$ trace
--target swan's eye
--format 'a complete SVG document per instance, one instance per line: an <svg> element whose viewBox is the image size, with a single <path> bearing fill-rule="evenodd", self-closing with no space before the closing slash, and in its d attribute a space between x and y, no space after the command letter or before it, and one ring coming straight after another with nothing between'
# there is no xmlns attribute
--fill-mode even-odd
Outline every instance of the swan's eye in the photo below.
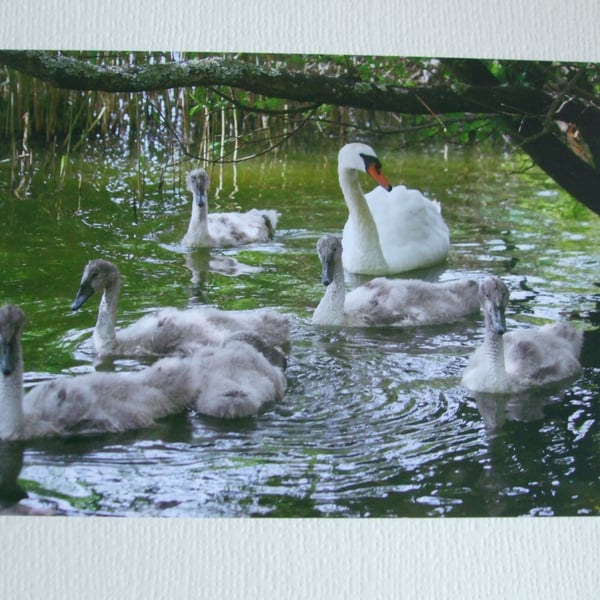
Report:
<svg viewBox="0 0 600 600"><path fill-rule="evenodd" d="M380 162L377 158L373 156L367 155L361 153L360 155L364 162L365 166L365 171L370 171L368 170L374 168L377 174L381 174L382 166Z"/></svg>

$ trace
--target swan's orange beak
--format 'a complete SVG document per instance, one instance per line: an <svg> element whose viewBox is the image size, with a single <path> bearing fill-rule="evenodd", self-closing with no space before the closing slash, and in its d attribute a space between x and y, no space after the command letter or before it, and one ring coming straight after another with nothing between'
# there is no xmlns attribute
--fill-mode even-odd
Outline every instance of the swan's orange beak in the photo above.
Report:
<svg viewBox="0 0 600 600"><path fill-rule="evenodd" d="M378 184L388 191L388 192L392 190L392 186L391 185L380 169L378 169L375 163L368 167L367 172Z"/></svg>

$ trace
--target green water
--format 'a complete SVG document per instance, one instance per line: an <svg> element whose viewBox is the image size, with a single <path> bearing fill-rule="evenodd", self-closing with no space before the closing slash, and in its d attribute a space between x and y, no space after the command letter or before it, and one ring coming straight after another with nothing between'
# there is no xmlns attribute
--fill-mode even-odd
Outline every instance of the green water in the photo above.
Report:
<svg viewBox="0 0 600 600"><path fill-rule="evenodd" d="M582 377L517 407L473 400L458 383L468 355L480 342L483 330L480 318L453 326L407 330L314 330L309 316L323 293L314 243L323 232L340 233L347 213L337 181L335 145L319 149L287 151L243 163L211 168L211 211L276 207L282 216L273 242L224 251L186 253L179 243L189 220L190 198L183 184L190 163L164 169L164 157L149 152L140 166L125 153L97 152L71 158L64 181L58 181L52 158L38 151L22 199L9 195L10 163L0 161L0 252L2 259L0 302L18 303L29 316L24 342L27 387L60 373L75 374L95 368L88 339L95 321L97 299L75 314L70 309L85 262L99 256L115 262L124 274L119 319L123 326L155 307L211 305L226 309L272 306L292 315L294 324L286 397L254 418L230 424L191 414L178 415L154 428L125 435L37 441L15 451L22 463L19 484L28 493L27 506L74 514L173 516L456 516L597 514L600 510L599 366L593 334L600 252L599 219L560 191L544 174L500 149L434 147L403 149L376 145L390 181L418 188L442 203L453 246L446 265L416 274L433 280L496 273L511 287L508 327L528 326L566 317L587 333ZM207 271L210 257L239 261L240 274ZM123 370L140 367L135 360L105 361L96 368Z"/></svg>

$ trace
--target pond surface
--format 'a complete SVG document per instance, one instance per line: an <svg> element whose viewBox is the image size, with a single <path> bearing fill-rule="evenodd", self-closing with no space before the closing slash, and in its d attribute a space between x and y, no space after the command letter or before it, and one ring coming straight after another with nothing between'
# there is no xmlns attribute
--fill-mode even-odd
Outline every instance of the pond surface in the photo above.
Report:
<svg viewBox="0 0 600 600"><path fill-rule="evenodd" d="M337 182L336 147L274 154L237 165L212 168L211 211L275 207L283 213L273 242L224 251L186 253L179 243L187 227L191 200L184 187L185 172L196 163L165 168L159 157L148 154L138 173L136 161L102 152L70 158L63 184L56 182L52 157L37 153L33 175L18 199L8 193L10 163L0 161L0 251L2 258L0 301L20 304L28 316L24 348L27 387L58 374L75 374L99 368L121 370L141 368L135 360L106 361L95 366L89 343L98 304L94 298L75 314L70 309L86 261L99 256L115 262L124 274L118 322L123 326L156 307L210 305L226 309L273 307L291 315L294 321L286 397L254 418L227 423L191 413L175 416L150 429L119 435L103 435L2 446L2 480L20 473L18 484L29 496L20 503L28 508L72 515L169 516L359 516L385 517L563 515L594 515L600 513L600 362L595 342L600 254L599 219L557 188L549 178L501 148L396 148L375 144L390 182L415 187L441 202L453 243L447 264L415 274L435 281L494 274L504 278L512 293L507 315L509 328L526 327L564 318L586 331L583 375L560 388L511 402L471 397L459 384L469 353L482 341L483 327L481 317L450 326L409 329L315 329L309 319L323 292L314 243L323 232L340 234L348 214ZM236 272L224 271L238 260ZM347 277L349 287L362 279Z"/></svg>

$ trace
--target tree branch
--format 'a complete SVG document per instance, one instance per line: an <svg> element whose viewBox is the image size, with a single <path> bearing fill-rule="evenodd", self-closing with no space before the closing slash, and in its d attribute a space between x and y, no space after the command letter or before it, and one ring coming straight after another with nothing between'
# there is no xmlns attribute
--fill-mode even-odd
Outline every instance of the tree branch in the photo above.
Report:
<svg viewBox="0 0 600 600"><path fill-rule="evenodd" d="M462 113L500 116L509 132L536 163L566 190L596 213L600 213L600 111L595 104L575 95L571 96L568 84L550 92L543 91L543 76L538 76L542 84L533 86L501 84L480 60L445 60L441 61L459 83L435 86L403 87L395 82L380 84L360 79L357 74L336 76L285 69L275 69L234 58L214 57L167 63L117 67L99 64L56 53L29 51L0 51L0 63L45 81L54 86L77 90L115 92L138 92L180 87L204 87L225 86L245 90L259 95L309 104L312 109L323 104L410 114L428 114L436 117L441 114ZM596 170L568 149L565 143L555 135L554 120L576 124L596 160Z"/></svg>
<svg viewBox="0 0 600 600"><path fill-rule="evenodd" d="M545 92L524 87L477 84L464 85L458 92L449 86L403 87L391 84L377 84L346 76L334 76L274 69L232 58L214 57L162 64L117 67L98 64L63 55L34 51L0 51L0 63L61 88L90 91L119 92L137 92L182 87L230 86L266 96L310 103L311 105L328 104L373 110L399 112L410 114L470 113L543 116L552 108L555 98ZM575 101L563 105L559 118L576 124L588 107Z"/></svg>

